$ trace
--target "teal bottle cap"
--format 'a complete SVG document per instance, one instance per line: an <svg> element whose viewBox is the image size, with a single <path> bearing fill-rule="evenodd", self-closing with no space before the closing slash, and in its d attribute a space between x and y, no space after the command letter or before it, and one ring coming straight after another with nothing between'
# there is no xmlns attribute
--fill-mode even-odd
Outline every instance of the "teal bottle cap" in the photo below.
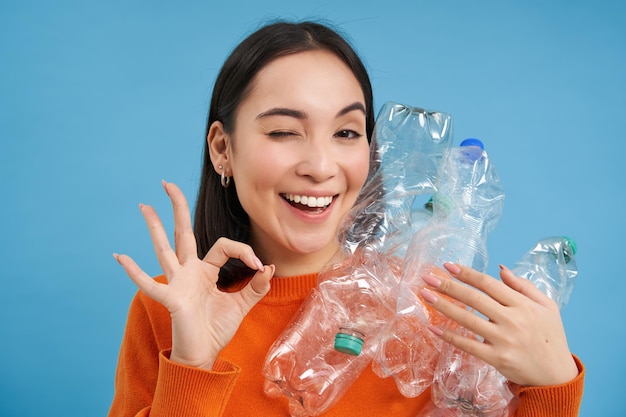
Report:
<svg viewBox="0 0 626 417"><path fill-rule="evenodd" d="M576 254L577 250L577 245L575 241L567 236L562 236L566 243L566 247L564 248L563 249L563 256L566 263L569 263Z"/></svg>
<svg viewBox="0 0 626 417"><path fill-rule="evenodd" d="M356 336L349 334L340 332L336 334L335 339L334 347L337 351L348 354L348 355L357 356L361 353L363 344L363 340Z"/></svg>
<svg viewBox="0 0 626 417"><path fill-rule="evenodd" d="M577 245L575 241L567 236L563 236L563 237L567 242L572 251L573 255L576 255L577 251Z"/></svg>

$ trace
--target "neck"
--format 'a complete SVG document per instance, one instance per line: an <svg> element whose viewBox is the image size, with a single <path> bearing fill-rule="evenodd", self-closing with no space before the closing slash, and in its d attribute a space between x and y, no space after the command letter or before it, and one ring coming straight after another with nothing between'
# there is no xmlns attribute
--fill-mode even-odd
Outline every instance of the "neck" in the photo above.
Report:
<svg viewBox="0 0 626 417"><path fill-rule="evenodd" d="M284 277L316 273L321 271L328 261L334 256L338 249L338 245L330 245L320 250L312 253L299 253L286 251L282 251L278 253L271 253L258 250L255 246L255 251L264 264L273 264L276 268L274 276Z"/></svg>

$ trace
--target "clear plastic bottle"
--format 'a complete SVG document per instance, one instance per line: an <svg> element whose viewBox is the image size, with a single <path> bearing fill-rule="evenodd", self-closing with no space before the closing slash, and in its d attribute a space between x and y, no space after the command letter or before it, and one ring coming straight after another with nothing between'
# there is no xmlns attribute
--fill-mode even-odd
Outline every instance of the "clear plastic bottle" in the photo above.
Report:
<svg viewBox="0 0 626 417"><path fill-rule="evenodd" d="M416 232L424 228L431 221L433 214L433 199L431 195L430 197L425 203L418 205L419 204L414 204L411 214L412 234L406 239L407 247L409 241ZM402 253L403 257L406 253Z"/></svg>
<svg viewBox="0 0 626 417"><path fill-rule="evenodd" d="M470 139L462 142L461 146L452 149L442 167L433 199L433 216L429 224L415 234L407 250L402 269L402 275L397 296L396 316L384 336L376 353L374 371L382 377L393 375L400 392L407 397L416 397L431 385L435 368L443 342L426 329L429 324L453 326L447 319L430 308L419 298L418 291L426 285L421 277L425 274L447 275L441 267L444 262L453 262L466 265L480 271L485 271L487 264L486 240L488 233L494 229L501 215L504 197L499 178L480 141L476 139Z"/></svg>
<svg viewBox="0 0 626 417"><path fill-rule="evenodd" d="M440 162L450 149L451 121L449 115L387 102L377 117L374 141L378 146L370 177L347 221L340 229L339 236L342 247L339 254L320 272L318 285L305 301L294 319L270 349L264 365L265 391L270 396L288 398L291 416L320 415L337 401L371 361L382 331L395 314L393 293L398 281L401 259L394 255L401 247L402 238L411 225L410 209L415 196L421 193L432 193Z"/></svg>
<svg viewBox="0 0 626 417"><path fill-rule="evenodd" d="M345 264L333 270L334 275L320 282L305 301L297 317L281 335L270 351L264 370L266 379L265 390L271 396L286 395L289 400L290 411L293 416L320 415L339 399L370 362L378 340L378 334L393 316L394 312L389 305L391 298L390 294L396 279L385 257L378 252L366 248L347 258Z"/></svg>
<svg viewBox="0 0 626 417"><path fill-rule="evenodd" d="M340 227L339 239L347 253L353 253L357 248L367 244L376 246L377 250L392 255L402 256L411 237L420 228L424 226L423 215L413 217L415 197L431 195L435 190L435 184L441 164L450 150L452 138L452 119L448 114L400 104L388 101L382 108L376 120L374 136L372 143L375 147L370 167L370 177L362 189L356 204Z"/></svg>
<svg viewBox="0 0 626 417"><path fill-rule="evenodd" d="M562 308L569 300L578 272L575 257L578 248L575 242L567 236L545 238L537 242L535 246L524 255L511 269L514 274L527 279Z"/></svg>
<svg viewBox="0 0 626 417"><path fill-rule="evenodd" d="M434 375L432 390L432 396L435 407L451 412L453 416L500 417L513 416L517 404L514 400L514 395L510 389L505 378L492 366L482 360L451 345L445 344L442 350ZM463 332L466 337L477 337L464 329Z"/></svg>
<svg viewBox="0 0 626 417"><path fill-rule="evenodd" d="M506 379L494 367L450 345L446 345L441 355L435 374L432 392L433 400L437 407L455 410L457 416L513 416L517 405ZM514 274L527 279L557 303L560 308L565 305L569 298L578 273L575 258L577 248L575 242L567 237L550 237L538 241L511 269Z"/></svg>

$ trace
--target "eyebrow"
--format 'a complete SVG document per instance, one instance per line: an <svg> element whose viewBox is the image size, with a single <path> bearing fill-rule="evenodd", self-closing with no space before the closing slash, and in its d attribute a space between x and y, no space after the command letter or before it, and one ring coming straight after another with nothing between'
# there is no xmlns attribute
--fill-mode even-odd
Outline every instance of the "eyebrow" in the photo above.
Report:
<svg viewBox="0 0 626 417"><path fill-rule="evenodd" d="M337 113L336 117L339 117L351 112L360 110L364 115L366 114L366 110L364 105L360 102L356 102L352 104L347 106L341 110Z"/></svg>
<svg viewBox="0 0 626 417"><path fill-rule="evenodd" d="M305 119L308 117L306 113L302 111L286 108L282 108L278 107L270 109L259 114L256 117L257 120L260 119L273 116L286 116L295 118L301 120ZM365 114L366 114L365 106L360 102L355 102L345 107L338 112L335 117L337 118L345 115L350 112L359 110Z"/></svg>

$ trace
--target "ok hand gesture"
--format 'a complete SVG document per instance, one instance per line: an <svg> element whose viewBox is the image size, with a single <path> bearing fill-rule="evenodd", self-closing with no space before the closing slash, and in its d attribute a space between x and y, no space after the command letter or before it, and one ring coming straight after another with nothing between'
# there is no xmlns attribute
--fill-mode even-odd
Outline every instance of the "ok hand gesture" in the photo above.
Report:
<svg viewBox="0 0 626 417"><path fill-rule="evenodd" d="M167 279L167 284L158 283L142 270L128 255L113 255L142 292L167 308L172 318L172 347L171 360L191 366L210 369L221 350L229 343L246 314L269 291L271 279L275 270L274 266L264 266L249 245L224 238L219 239L202 260L198 258L196 242L191 223L189 207L183 193L175 184L163 182L164 189L172 201L175 225L175 250L172 249L161 221L152 207L140 204L140 209L148 226L158 261ZM239 258L249 267L257 271L250 281L242 290L232 293L221 292L216 286L219 270L230 258Z"/></svg>

